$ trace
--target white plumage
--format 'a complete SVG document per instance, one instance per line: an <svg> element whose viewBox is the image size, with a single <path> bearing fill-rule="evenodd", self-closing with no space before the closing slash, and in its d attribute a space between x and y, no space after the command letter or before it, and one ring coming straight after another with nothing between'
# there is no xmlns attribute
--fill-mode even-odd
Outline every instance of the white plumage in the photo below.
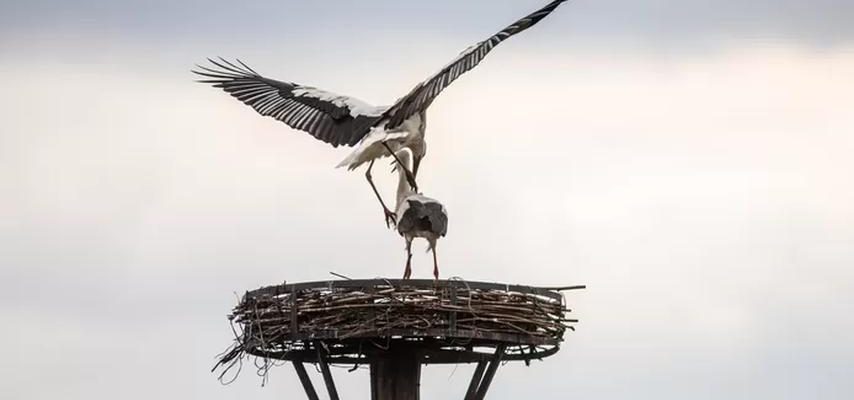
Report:
<svg viewBox="0 0 854 400"><path fill-rule="evenodd" d="M423 138L426 128L426 120L421 112L412 116L396 129L388 129L380 127L375 127L360 141L349 155L337 165L338 168L347 167L349 171L355 169L363 164L389 155L388 149L383 144L388 145L393 152L406 148L410 150L414 157L422 157L426 152L426 143Z"/></svg>
<svg viewBox="0 0 854 400"><path fill-rule="evenodd" d="M422 159L426 154L425 130L427 109L441 92L463 74L478 65L494 47L508 38L534 25L551 13L565 0L555 0L486 39L466 49L439 71L417 85L407 94L389 106L374 106L353 97L340 95L311 86L274 80L261 75L239 60L235 63L221 59L217 61L209 60L215 68L200 66L193 72L205 78L200 81L222 89L263 115L275 118L293 128L307 132L316 138L336 147L340 145L356 146L355 150L338 165L352 170L368 162L366 177L382 205L389 225L393 224L395 216L382 201L373 183L370 173L374 161L403 149L410 149L413 159L411 171L406 173L409 184L417 191L415 179Z"/></svg>
<svg viewBox="0 0 854 400"><path fill-rule="evenodd" d="M436 244L438 239L445 236L447 232L448 218L447 209L438 201L415 192L410 186L405 173L411 166L413 156L408 148L403 148L395 153L398 163L399 181L396 202L396 212L398 219L396 226L399 233L405 238L407 258L403 279L408 279L411 274L411 243L416 238L423 238L428 242L429 246L428 250L432 252L434 264L434 278L438 279L439 273L436 252Z"/></svg>

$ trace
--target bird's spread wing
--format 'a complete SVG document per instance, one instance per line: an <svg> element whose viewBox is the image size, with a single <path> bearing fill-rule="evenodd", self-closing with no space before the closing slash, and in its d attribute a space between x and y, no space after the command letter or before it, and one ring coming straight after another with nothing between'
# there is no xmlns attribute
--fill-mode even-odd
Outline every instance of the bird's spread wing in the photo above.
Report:
<svg viewBox="0 0 854 400"><path fill-rule="evenodd" d="M385 114L389 119L386 127L393 128L399 125L405 120L414 114L427 107L435 98L438 94L464 73L470 70L480 63L493 48L506 39L534 25L553 11L566 0L556 0L537 11L519 20L487 39L472 46L465 50L440 71L418 85L408 94L397 101Z"/></svg>
<svg viewBox="0 0 854 400"><path fill-rule="evenodd" d="M263 115L272 117L295 129L304 131L319 139L336 147L340 145L353 146L369 132L372 125L379 121L387 107L375 107L357 99L328 92L308 86L265 78L240 61L233 63L222 59L218 61L210 60L212 67L200 66L193 72L203 77L199 82L208 83L225 91Z"/></svg>

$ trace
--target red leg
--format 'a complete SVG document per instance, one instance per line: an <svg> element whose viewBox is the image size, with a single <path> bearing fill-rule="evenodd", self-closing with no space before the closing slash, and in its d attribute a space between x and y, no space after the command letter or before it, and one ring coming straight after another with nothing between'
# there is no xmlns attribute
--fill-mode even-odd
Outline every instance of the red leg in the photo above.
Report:
<svg viewBox="0 0 854 400"><path fill-rule="evenodd" d="M434 274L434 279L437 280L439 279L439 273L437 259L435 244L434 244L432 248L433 257L434 265L433 276Z"/></svg>
<svg viewBox="0 0 854 400"><path fill-rule="evenodd" d="M406 280L410 279L411 273L411 254L407 256L407 260L404 274L403 279Z"/></svg>
<svg viewBox="0 0 854 400"><path fill-rule="evenodd" d="M407 240L406 250L407 254L407 259L403 279L410 279L411 273L411 260L412 256L411 249L411 240Z"/></svg>
<svg viewBox="0 0 854 400"><path fill-rule="evenodd" d="M388 228L392 228L396 226L396 214L388 209L377 189L372 179L371 170L374 164L375 160L372 160L369 165L366 171L365 176L382 207L385 215L385 220Z"/></svg>

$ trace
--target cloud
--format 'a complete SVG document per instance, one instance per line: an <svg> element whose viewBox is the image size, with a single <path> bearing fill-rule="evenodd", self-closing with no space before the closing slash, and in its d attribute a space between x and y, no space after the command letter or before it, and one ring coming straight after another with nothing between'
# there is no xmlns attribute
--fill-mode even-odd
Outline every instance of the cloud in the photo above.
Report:
<svg viewBox="0 0 854 400"><path fill-rule="evenodd" d="M80 31L125 42L129 40L156 41L168 46L187 41L210 40L246 43L263 43L285 51L296 42L333 43L358 39L383 42L396 35L407 36L424 43L428 37L445 36L478 40L542 5L545 1L503 2L486 1L466 2L437 1L426 3L371 0L358 2L340 1L317 3L303 2L259 1L242 4L238 13L230 2L220 0L172 2L163 0L144 2L115 2L100 0L84 0L71 3L53 0L37 0L25 2L10 2L0 6L0 31L6 36L16 32L24 36L52 32L59 34ZM850 43L854 35L854 30L848 22L854 17L854 5L836 0L820 0L809 2L790 0L772 0L750 1L662 0L643 2L619 0L605 1L570 1L560 9L543 40L558 40L563 37L583 37L585 41L618 40L648 47L677 45L681 48L702 48L721 40L739 40L795 42L801 45L821 47Z"/></svg>
<svg viewBox="0 0 854 400"><path fill-rule="evenodd" d="M530 367L504 366L490 394L495 398L519 398L538 386L543 393L602 398L767 398L819 396L842 399L850 392L851 320L843 317L852 301L854 193L849 184L854 137L848 104L852 104L854 58L848 49L818 54L795 45L732 47L716 53L673 56L665 52L580 50L570 53L544 51L533 45L501 48L475 72L457 81L431 108L422 189L445 202L452 218L449 234L438 246L444 276L535 284L589 284L589 290L567 296L582 321L559 355ZM287 367L276 369L266 389L248 372L233 386L222 388L208 371L215 354L231 340L225 315L235 300L233 293L276 282L325 279L327 270L364 277L400 275L404 259L402 239L383 228L382 215L361 175L333 169L347 149L334 150L255 112L216 90L190 82L188 70L196 52L159 58L154 47L111 48L105 62L86 62L101 52L84 52L68 59L47 54L39 46L0 59L0 73L10 78L0 102L0 181L4 194L0 199L0 314L9 324L0 339L15 346L0 362L14 398L113 397L140 399L156 396L222 398L293 395L299 383ZM345 75L331 57L320 63L256 49L256 61L278 79L310 79L310 83L377 101L401 94L445 50L431 47L423 59L404 58L372 69L365 66L387 56L377 48L359 55ZM451 398L466 388L469 368L426 368L424 398ZM335 371L349 394L367 399L366 374ZM414 261L415 276L429 276L430 257L419 252ZM377 170L380 186L390 191L392 178Z"/></svg>

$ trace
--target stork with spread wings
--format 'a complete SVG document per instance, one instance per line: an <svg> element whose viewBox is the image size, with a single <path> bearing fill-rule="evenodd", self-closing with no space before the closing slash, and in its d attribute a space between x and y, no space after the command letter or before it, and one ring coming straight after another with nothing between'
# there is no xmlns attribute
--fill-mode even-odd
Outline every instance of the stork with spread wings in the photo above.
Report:
<svg viewBox="0 0 854 400"><path fill-rule="evenodd" d="M193 72L203 77L200 81L222 89L263 115L275 118L291 127L305 132L335 147L342 145L356 147L338 166L352 170L368 162L366 177L384 210L387 225L394 225L396 216L384 203L372 180L371 169L377 159L387 156L395 157L395 153L404 148L411 150L413 161L411 170L404 171L414 191L418 191L415 180L421 161L426 153L425 133L427 109L441 92L464 73L478 65L494 47L508 38L534 25L551 13L565 0L556 0L524 17L486 39L466 49L437 73L420 83L390 106L372 106L355 98L336 94L301 84L274 80L263 76L239 60L231 62L224 59L210 60L211 66L200 66Z"/></svg>

